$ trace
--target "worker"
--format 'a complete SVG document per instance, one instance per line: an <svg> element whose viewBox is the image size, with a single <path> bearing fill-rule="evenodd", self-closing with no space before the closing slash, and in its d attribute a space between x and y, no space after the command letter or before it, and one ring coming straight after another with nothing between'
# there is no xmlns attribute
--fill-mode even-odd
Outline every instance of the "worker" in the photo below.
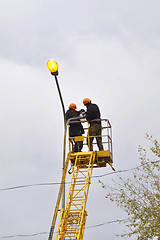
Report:
<svg viewBox="0 0 160 240"><path fill-rule="evenodd" d="M97 105L90 102L92 101L88 98L84 98L83 103L86 107L87 109L86 114L86 118L90 125L89 128L89 136L90 136L87 142L89 146L89 150L92 151L93 151L93 142L95 136L97 144L98 145L99 151L103 151L102 139L101 135L102 133L102 129L100 115L100 111Z"/></svg>
<svg viewBox="0 0 160 240"><path fill-rule="evenodd" d="M83 136L81 135L85 132L84 131L83 127L79 119L75 120L70 120L69 125L70 126L69 129L69 136L72 138L76 136ZM76 110L77 108L75 103L71 103L69 106L69 108L66 113L66 122L69 120L67 119L79 117L82 112L84 112L84 110L82 109L79 111ZM74 143L74 152L80 152L82 150L83 146L83 141L73 141Z"/></svg>

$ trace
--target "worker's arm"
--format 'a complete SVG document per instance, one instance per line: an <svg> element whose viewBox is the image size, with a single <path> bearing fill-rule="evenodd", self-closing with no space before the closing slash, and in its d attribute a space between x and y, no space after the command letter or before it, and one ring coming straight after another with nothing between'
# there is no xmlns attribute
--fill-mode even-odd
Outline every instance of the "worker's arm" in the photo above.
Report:
<svg viewBox="0 0 160 240"><path fill-rule="evenodd" d="M66 123L68 120L68 119L72 118L72 117L69 111L67 111L65 115L65 117Z"/></svg>
<svg viewBox="0 0 160 240"><path fill-rule="evenodd" d="M86 110L82 109L78 111L77 110L78 115L83 114L86 112L84 111Z"/></svg>
<svg viewBox="0 0 160 240"><path fill-rule="evenodd" d="M88 121L90 121L92 119L91 116L92 111L88 108L86 114L86 116L85 116Z"/></svg>

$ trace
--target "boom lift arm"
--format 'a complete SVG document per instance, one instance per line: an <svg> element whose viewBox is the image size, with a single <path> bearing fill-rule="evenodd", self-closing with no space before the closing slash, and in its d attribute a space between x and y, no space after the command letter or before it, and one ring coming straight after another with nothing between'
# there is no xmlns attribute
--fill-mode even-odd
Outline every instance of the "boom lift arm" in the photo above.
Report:
<svg viewBox="0 0 160 240"><path fill-rule="evenodd" d="M58 196L57 201L55 208L55 209L52 222L51 226L48 240L52 240L55 226L58 212L60 204L61 199L64 186L65 182L66 175L67 171L70 158L70 152L67 157L66 164L65 162L65 167L63 173L60 187Z"/></svg>
<svg viewBox="0 0 160 240"><path fill-rule="evenodd" d="M106 167L107 162L115 172L115 170L112 165L113 161L112 144L112 137L111 126L109 120L105 119L101 120L107 125L101 128L107 132L100 137L104 138L103 145L106 144L107 148L103 151L90 151L89 149L85 152L78 152L74 153L73 142L78 141L83 141L85 137L89 141L90 137L95 137L90 135L89 137L88 132L86 137L82 136L78 136L73 138L69 137L69 151L65 165L59 192L56 205L52 223L48 240L52 240L57 216L65 180L69 162L69 160L71 161L72 173L71 181L70 185L66 204L65 209L61 209L61 213L55 240L83 240L83 236L84 232L87 213L85 209L87 201L89 189L91 183L91 179L93 168L97 168ZM74 120L77 121L77 118ZM72 121L73 124L73 118Z"/></svg>

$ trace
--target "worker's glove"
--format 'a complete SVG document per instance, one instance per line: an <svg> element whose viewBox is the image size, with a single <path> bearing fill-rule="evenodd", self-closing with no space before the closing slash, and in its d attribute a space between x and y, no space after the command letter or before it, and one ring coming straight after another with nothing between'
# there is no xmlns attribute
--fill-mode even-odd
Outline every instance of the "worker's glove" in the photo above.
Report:
<svg viewBox="0 0 160 240"><path fill-rule="evenodd" d="M81 114L84 114L85 112L84 108L83 110L82 108L80 111Z"/></svg>
<svg viewBox="0 0 160 240"><path fill-rule="evenodd" d="M82 113L79 115L81 119L85 119L86 113Z"/></svg>
<svg viewBox="0 0 160 240"><path fill-rule="evenodd" d="M86 120L86 113L84 112L79 115L81 119L81 122L85 122Z"/></svg>

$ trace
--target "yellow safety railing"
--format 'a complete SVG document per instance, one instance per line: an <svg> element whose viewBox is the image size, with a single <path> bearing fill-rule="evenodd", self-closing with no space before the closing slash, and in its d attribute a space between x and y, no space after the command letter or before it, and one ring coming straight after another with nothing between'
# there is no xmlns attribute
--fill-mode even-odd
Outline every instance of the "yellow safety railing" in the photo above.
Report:
<svg viewBox="0 0 160 240"><path fill-rule="evenodd" d="M113 160L112 140L112 130L111 125L108 119L101 119L102 131L102 135L94 136L90 136L89 133L89 124L87 120L82 119L72 118L73 119L69 119L73 122L68 121L67 126L68 124L68 133L69 147L69 151L73 153L74 153L74 142L81 141L83 142L83 146L87 145L87 151L90 151L90 139L92 138L101 137L102 139L102 143L105 151L109 150ZM87 124L87 127L84 127L85 132L84 135L80 136L70 137L69 128L70 130L70 124L78 123L79 122L80 122L85 125ZM94 139L93 144L93 146L97 144ZM98 118L97 120L99 120Z"/></svg>

